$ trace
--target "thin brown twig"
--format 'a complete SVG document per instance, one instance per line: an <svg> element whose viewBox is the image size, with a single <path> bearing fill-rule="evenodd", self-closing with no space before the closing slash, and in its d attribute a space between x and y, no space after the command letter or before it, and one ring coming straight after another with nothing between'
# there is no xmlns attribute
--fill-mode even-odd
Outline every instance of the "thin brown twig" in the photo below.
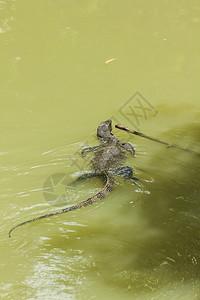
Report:
<svg viewBox="0 0 200 300"><path fill-rule="evenodd" d="M128 127L118 124L116 125L115 126L115 127L121 130L137 135L141 137L146 138L151 140L165 145L170 148L172 147L180 150L194 154L198 156L200 156L200 153L194 151L190 149L181 147L181 146L175 144L171 144L169 143L158 139L147 135L137 131L129 129Z"/></svg>

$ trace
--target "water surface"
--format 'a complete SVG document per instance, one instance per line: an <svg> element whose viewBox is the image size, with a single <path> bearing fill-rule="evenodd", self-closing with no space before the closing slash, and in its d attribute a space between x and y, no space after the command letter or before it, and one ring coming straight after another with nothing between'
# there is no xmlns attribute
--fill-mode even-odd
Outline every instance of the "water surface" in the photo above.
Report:
<svg viewBox="0 0 200 300"><path fill-rule="evenodd" d="M0 1L1 93L0 127L1 131L1 217L0 292L2 299L175 299L198 299L200 291L200 249L199 201L200 193L200 169L199 158L114 129L114 133L122 140L131 142L136 147L136 158L128 157L126 164L133 167L135 174L140 180L139 186L120 179L113 193L101 202L85 209L29 224L14 231L12 238L8 238L9 229L19 223L59 208L45 200L43 186L46 180L56 174L64 174L69 181L82 171L89 170L89 158L82 159L79 154L81 147L97 144L96 129L100 122L109 118L135 129L164 140L198 151L200 147L199 60L200 6L199 1L128 1L124 2L91 0L85 1ZM97 192L103 185L98 179L92 179L79 185L75 196L69 197L68 201L81 201ZM58 194L62 192L62 187L56 186ZM105 64L106 60L114 59L111 63Z"/></svg>

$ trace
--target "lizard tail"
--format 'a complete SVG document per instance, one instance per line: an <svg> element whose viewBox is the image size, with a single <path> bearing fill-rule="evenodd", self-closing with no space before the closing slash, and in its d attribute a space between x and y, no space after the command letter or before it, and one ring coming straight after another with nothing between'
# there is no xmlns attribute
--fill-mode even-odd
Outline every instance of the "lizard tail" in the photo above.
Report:
<svg viewBox="0 0 200 300"><path fill-rule="evenodd" d="M113 190L113 187L115 183L114 177L111 175L106 173L103 175L105 175L107 180L105 185L98 193L91 197L86 200L68 207L56 212L49 213L45 215L40 216L35 218L21 223L12 228L9 232L9 239L11 236L12 231L19 227L32 222L49 217L75 210L76 209L82 208L82 207L90 205L97 201L102 199L103 198Z"/></svg>

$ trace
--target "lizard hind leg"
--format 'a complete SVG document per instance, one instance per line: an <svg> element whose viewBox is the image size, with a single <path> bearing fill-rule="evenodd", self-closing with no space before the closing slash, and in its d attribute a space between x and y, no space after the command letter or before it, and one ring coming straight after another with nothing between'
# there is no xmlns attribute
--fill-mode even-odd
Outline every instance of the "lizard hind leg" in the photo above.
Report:
<svg viewBox="0 0 200 300"><path fill-rule="evenodd" d="M114 175L123 177L125 179L130 179L134 181L138 181L139 179L133 176L133 171L132 167L126 166L125 166L115 169L113 173L114 173Z"/></svg>
<svg viewBox="0 0 200 300"><path fill-rule="evenodd" d="M70 184L70 185L74 185L72 184L79 182L83 180L85 180L89 178L100 177L101 175L99 173L95 172L87 172L89 173L85 173L81 175Z"/></svg>

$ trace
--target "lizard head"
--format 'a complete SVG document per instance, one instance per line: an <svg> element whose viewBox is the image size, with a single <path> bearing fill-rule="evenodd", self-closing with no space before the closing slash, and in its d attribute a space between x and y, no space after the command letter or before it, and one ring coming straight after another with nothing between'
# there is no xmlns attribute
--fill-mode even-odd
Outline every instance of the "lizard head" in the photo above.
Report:
<svg viewBox="0 0 200 300"><path fill-rule="evenodd" d="M112 120L108 120L101 122L97 129L97 136L100 141L107 141L111 139L113 135L112 132Z"/></svg>

